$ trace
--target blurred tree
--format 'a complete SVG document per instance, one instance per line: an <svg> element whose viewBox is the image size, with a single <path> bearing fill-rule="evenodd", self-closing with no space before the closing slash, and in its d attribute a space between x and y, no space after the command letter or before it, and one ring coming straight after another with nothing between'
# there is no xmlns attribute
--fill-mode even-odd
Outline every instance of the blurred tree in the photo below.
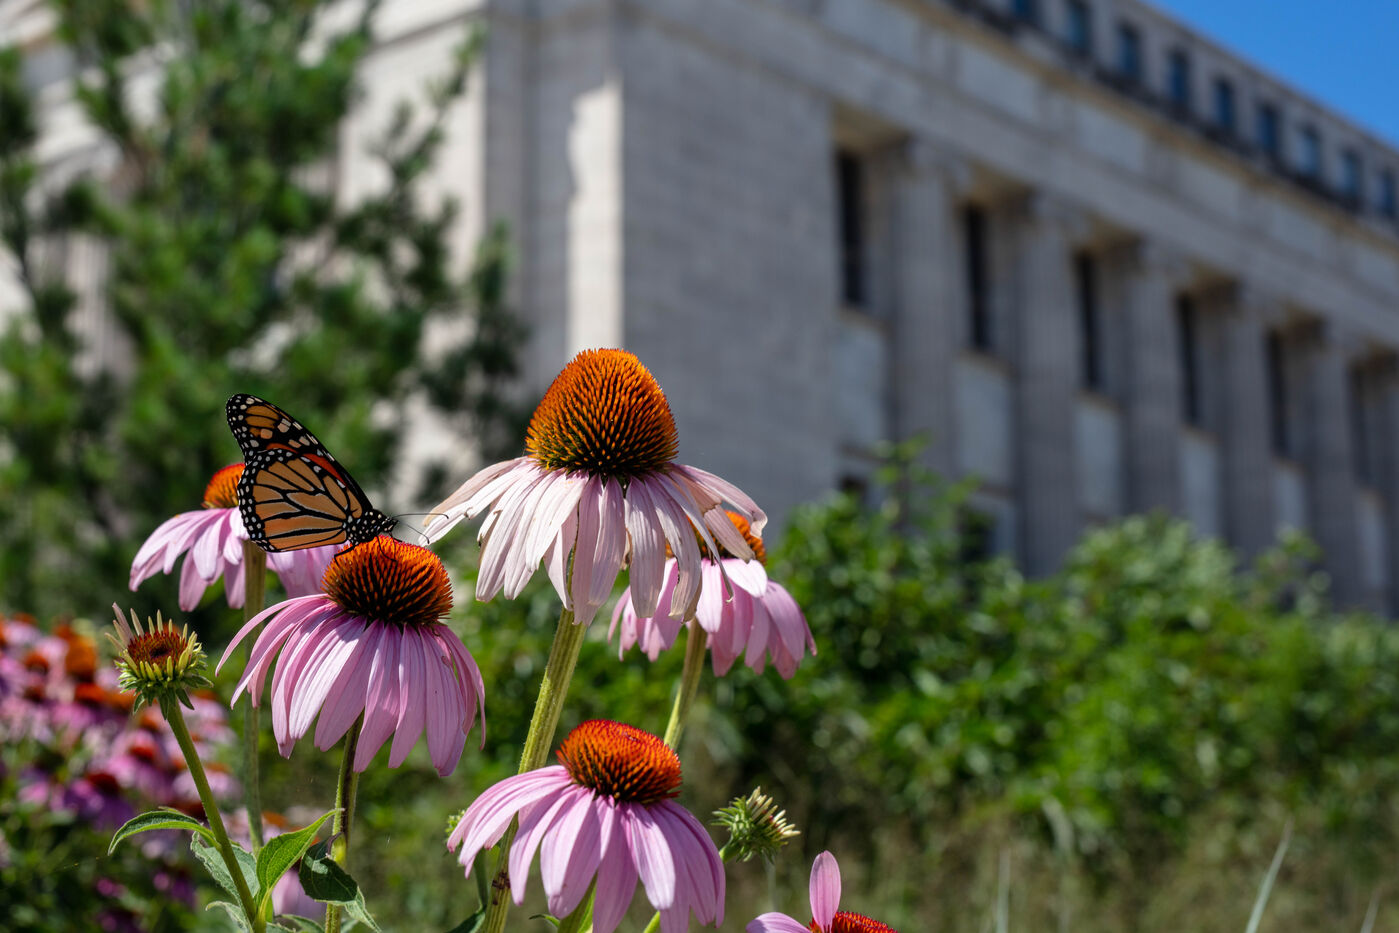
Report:
<svg viewBox="0 0 1399 933"><path fill-rule="evenodd" d="M349 27L335 32L319 20L330 0L212 0L195 4L144 0L56 0L57 36L73 56L73 95L99 138L82 170L62 177L34 154L41 132L19 50L0 51L0 234L24 297L19 307L0 307L0 426L0 602L44 614L90 612L111 602L139 542L166 516L195 507L210 472L238 456L223 419L223 402L234 390L266 394L308 422L370 488L387 475L406 399L420 398L491 451L516 445L517 417L506 393L522 332L502 303L506 253L500 228L487 235L468 270L454 269L448 241L457 205L422 194L450 105L462 94L476 43L470 36L442 79L424 90L418 111L403 101L371 154L385 183L356 201L337 196L334 183L342 122L360 97L357 69L372 45L373 1ZM76 248L101 258L103 273L90 298L65 279L64 256ZM91 303L107 330L103 348L91 346ZM434 318L457 324L424 337Z"/></svg>

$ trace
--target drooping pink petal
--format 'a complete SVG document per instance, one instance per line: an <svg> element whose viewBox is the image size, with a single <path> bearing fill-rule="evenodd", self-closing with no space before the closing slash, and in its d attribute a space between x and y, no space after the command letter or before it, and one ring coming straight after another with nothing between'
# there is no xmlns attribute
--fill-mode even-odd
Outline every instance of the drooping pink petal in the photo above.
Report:
<svg viewBox="0 0 1399 933"><path fill-rule="evenodd" d="M225 565L225 571L223 575L226 601L229 607L233 609L242 608L245 597L245 583L246 571L245 564L240 560Z"/></svg>
<svg viewBox="0 0 1399 933"><path fill-rule="evenodd" d="M458 859L469 876L476 855L499 840L520 810L573 785L564 767L555 765L508 778L483 791L469 807L448 839L448 849L453 851L461 847Z"/></svg>
<svg viewBox="0 0 1399 933"><path fill-rule="evenodd" d="M187 556L183 564L180 579L178 599L178 604L182 610L188 612L197 607L209 583L200 576L195 561Z"/></svg>
<svg viewBox="0 0 1399 933"><path fill-rule="evenodd" d="M745 933L808 933L808 927L781 913L772 912L763 914L748 923L745 928Z"/></svg>
<svg viewBox="0 0 1399 933"><path fill-rule="evenodd" d="M646 486L641 483L633 483L628 486L625 505L625 522L631 545L629 584L632 600L640 617L648 617L655 614L667 559L665 553L665 538Z"/></svg>
<svg viewBox="0 0 1399 933"><path fill-rule="evenodd" d="M227 647L216 668L216 674L220 671L241 641L270 617L274 615L299 617L314 604L325 602L324 597L303 597L282 602L266 608L245 623Z"/></svg>
<svg viewBox="0 0 1399 933"><path fill-rule="evenodd" d="M478 499L477 494L520 464L525 457L491 464L474 475L432 510L437 515L427 523L426 533L430 543L437 540L464 518L474 516L477 510L472 507Z"/></svg>
<svg viewBox="0 0 1399 933"><path fill-rule="evenodd" d="M762 563L757 560L746 561L725 557L722 562L729 579L737 586L754 596L762 596L768 584L768 576Z"/></svg>
<svg viewBox="0 0 1399 933"><path fill-rule="evenodd" d="M395 768L401 765L423 732L428 710L427 686L429 677L422 639L416 631L404 630L399 643L399 671L398 714L390 750L389 767ZM435 670L431 678L437 683Z"/></svg>
<svg viewBox="0 0 1399 933"><path fill-rule="evenodd" d="M573 610L573 602L568 591L567 574L568 559L573 549L577 535L577 508L566 517L557 535L546 551L544 561L549 578L564 604L565 608Z"/></svg>
<svg viewBox="0 0 1399 933"><path fill-rule="evenodd" d="M685 866L690 896L684 900L701 923L722 924L725 894L725 877L723 863L718 851L709 835L691 813L673 801L665 800L653 807L653 812L665 828L677 855L677 862Z"/></svg>
<svg viewBox="0 0 1399 933"><path fill-rule="evenodd" d="M649 900L659 911L669 908L674 901L676 884L675 865L664 834L646 807L623 807L618 810L627 834L628 846Z"/></svg>
<svg viewBox="0 0 1399 933"><path fill-rule="evenodd" d="M611 799L599 801L601 859L598 866L594 908L594 933L613 933L620 922L633 898L638 877L617 806Z"/></svg>
<svg viewBox="0 0 1399 933"><path fill-rule="evenodd" d="M477 600L488 601L500 591L511 571L510 561L517 551L523 552L523 542L528 530L524 521L526 504L536 486L521 482L508 488L491 514L497 519L488 529L483 525L481 554L476 585Z"/></svg>
<svg viewBox="0 0 1399 933"><path fill-rule="evenodd" d="M517 905L523 902L530 864L538 847L576 798L576 791L584 789L570 787L543 801L529 811L521 810L519 830L509 855L509 871L513 899Z"/></svg>
<svg viewBox="0 0 1399 933"><path fill-rule="evenodd" d="M700 553L698 544L682 509L670 499L664 488L658 486L647 486L657 519L676 561L677 580L669 604L662 603L657 607L673 617L688 618L693 614L699 591ZM633 479L633 486L644 481Z"/></svg>
<svg viewBox="0 0 1399 933"><path fill-rule="evenodd" d="M332 747L350 728L364 710L369 678L382 637L383 625L362 626L357 629L341 630L347 642L354 646L352 655L341 675L332 685L325 697L314 737L315 746L324 751Z"/></svg>
<svg viewBox="0 0 1399 933"><path fill-rule="evenodd" d="M838 865L830 851L823 851L814 861L810 878L809 890L810 904L814 920L821 929L828 930L838 909L841 891L841 879Z"/></svg>
<svg viewBox="0 0 1399 933"><path fill-rule="evenodd" d="M462 742L479 715L481 722L481 735L480 744L484 748L486 729L484 706L485 691L482 676L472 656L454 633L443 624L437 627L438 643L446 649L455 685L459 686L462 698L465 704L461 722ZM454 762L460 756L460 746L451 757Z"/></svg>
<svg viewBox="0 0 1399 933"><path fill-rule="evenodd" d="M577 533L568 583L576 624L587 625L596 609L589 602L588 595L593 563L598 550L601 504L603 482L596 478L590 478L584 491L580 497L577 513Z"/></svg>
<svg viewBox="0 0 1399 933"><path fill-rule="evenodd" d="M354 622L342 619L338 624L330 625L322 634L316 653L299 678L288 724L289 735L298 740L306 734L330 690L341 677L347 664L357 647L357 640L351 639L358 626Z"/></svg>
<svg viewBox="0 0 1399 933"><path fill-rule="evenodd" d="M551 913L559 917L567 916L578 906L594 877L601 859L600 825L594 795L588 791L574 796L572 802L556 823L552 832L545 836L540 849L540 863L541 877Z"/></svg>
<svg viewBox="0 0 1399 933"><path fill-rule="evenodd" d="M379 645L370 674L364 709L364 722L361 729L353 765L356 771L363 771L395 728L400 708L398 703L399 693L398 661L402 636L396 627L382 623L374 623L382 628Z"/></svg>
<svg viewBox="0 0 1399 933"><path fill-rule="evenodd" d="M670 464L671 473L679 473L733 506L749 520L752 533L760 538L767 521L766 513L757 506L755 502L732 483L702 469L686 465Z"/></svg>
<svg viewBox="0 0 1399 933"><path fill-rule="evenodd" d="M597 541L597 550L594 556L588 591L588 599L591 604L600 606L607 600L611 593L626 553L627 535L623 494L620 487L614 479L608 479L602 484L599 508L599 525Z"/></svg>

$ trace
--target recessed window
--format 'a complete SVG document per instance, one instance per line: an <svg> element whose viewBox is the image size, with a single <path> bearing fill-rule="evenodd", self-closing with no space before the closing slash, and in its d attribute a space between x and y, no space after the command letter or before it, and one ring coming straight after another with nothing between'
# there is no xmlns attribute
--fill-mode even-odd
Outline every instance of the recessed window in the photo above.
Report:
<svg viewBox="0 0 1399 933"><path fill-rule="evenodd" d="M1349 407L1352 437L1352 461L1355 477L1362 486L1373 486L1379 474L1376 446L1372 435L1370 414L1372 394L1371 371L1362 365L1353 365L1349 371Z"/></svg>
<svg viewBox="0 0 1399 933"><path fill-rule="evenodd" d="M1181 379L1181 392L1182 416L1187 424L1196 427L1203 426L1203 410L1200 381L1200 352L1197 310L1194 300L1188 295L1179 295L1176 305L1177 338Z"/></svg>
<svg viewBox="0 0 1399 933"><path fill-rule="evenodd" d="M1280 112L1274 104L1264 102L1260 104L1257 111L1257 145L1266 156L1279 161L1282 157L1281 141L1282 141Z"/></svg>
<svg viewBox="0 0 1399 933"><path fill-rule="evenodd" d="M1013 12L1017 19L1030 25L1039 25L1039 5L1037 0L1013 0Z"/></svg>
<svg viewBox="0 0 1399 933"><path fill-rule="evenodd" d="M1135 84L1140 82L1142 75L1142 54L1140 31L1130 24L1123 23L1118 26L1118 71L1120 76L1129 83Z"/></svg>
<svg viewBox="0 0 1399 933"><path fill-rule="evenodd" d="M1399 191L1396 187L1396 177L1393 170L1385 169L1379 175L1378 211L1384 218L1393 219L1399 216Z"/></svg>
<svg viewBox="0 0 1399 933"><path fill-rule="evenodd" d="M1233 137L1236 128L1235 121L1235 92L1233 83L1225 78L1217 78L1214 83L1214 120L1217 127L1227 136Z"/></svg>
<svg viewBox="0 0 1399 933"><path fill-rule="evenodd" d="M986 211L977 206L967 206L963 213L965 271L968 303L968 341L975 350L988 351L993 348L993 339L989 287L989 260Z"/></svg>
<svg viewBox="0 0 1399 933"><path fill-rule="evenodd" d="M1322 173L1321 140L1318 130L1313 126L1302 127L1299 138L1300 142L1298 157L1299 161L1298 169L1305 177L1315 180L1320 180Z"/></svg>
<svg viewBox="0 0 1399 933"><path fill-rule="evenodd" d="M1282 336L1276 331L1269 331L1266 337L1265 350L1266 375L1269 398L1270 432L1271 447L1275 455L1282 457L1292 456L1291 415L1291 400L1287 378L1285 345Z"/></svg>
<svg viewBox="0 0 1399 933"><path fill-rule="evenodd" d="M1347 149L1342 153L1341 162L1341 193L1347 199L1353 202L1359 202L1363 196L1362 165L1359 153L1353 149Z"/></svg>
<svg viewBox="0 0 1399 933"><path fill-rule="evenodd" d="M865 208L863 166L857 154L841 149L836 156L837 218L840 239L839 244L841 268L841 292L844 303L856 307L864 307L867 299L867 279L864 212Z"/></svg>
<svg viewBox="0 0 1399 933"><path fill-rule="evenodd" d="M1093 34L1091 10L1086 0L1070 0L1067 9L1066 41L1072 50L1083 57L1091 57L1093 46Z"/></svg>
<svg viewBox="0 0 1399 933"><path fill-rule="evenodd" d="M1083 388L1093 391L1102 391L1105 387L1104 370L1102 354L1102 325L1097 283L1097 266L1091 254L1079 253L1075 258L1075 269L1080 325L1080 343L1081 381Z"/></svg>
<svg viewBox="0 0 1399 933"><path fill-rule="evenodd" d="M1190 59L1184 49L1176 48L1169 53L1167 81L1169 98L1172 105L1178 112L1185 113L1191 109L1191 76Z"/></svg>

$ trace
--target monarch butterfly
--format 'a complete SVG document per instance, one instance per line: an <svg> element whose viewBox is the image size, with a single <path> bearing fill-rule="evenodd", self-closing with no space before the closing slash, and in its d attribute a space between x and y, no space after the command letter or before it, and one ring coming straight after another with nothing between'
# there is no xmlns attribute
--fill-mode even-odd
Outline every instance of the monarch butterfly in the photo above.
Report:
<svg viewBox="0 0 1399 933"><path fill-rule="evenodd" d="M245 468L236 490L240 513L250 539L267 551L285 551L341 543L362 544L393 528L397 521L373 508L361 488L312 433L279 407L256 396L238 393L227 400L226 411L229 426L244 455Z"/></svg>

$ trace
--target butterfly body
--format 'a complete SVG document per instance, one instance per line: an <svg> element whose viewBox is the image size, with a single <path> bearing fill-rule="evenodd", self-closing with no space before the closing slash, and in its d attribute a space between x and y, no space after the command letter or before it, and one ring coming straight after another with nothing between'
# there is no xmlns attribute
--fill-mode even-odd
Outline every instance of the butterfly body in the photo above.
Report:
<svg viewBox="0 0 1399 933"><path fill-rule="evenodd" d="M249 538L268 551L284 551L349 542L356 546L392 529L397 521L373 508L363 490L311 432L280 408L254 395L238 394L229 399L225 410L230 428L244 455L245 468L236 490L240 511Z"/></svg>

